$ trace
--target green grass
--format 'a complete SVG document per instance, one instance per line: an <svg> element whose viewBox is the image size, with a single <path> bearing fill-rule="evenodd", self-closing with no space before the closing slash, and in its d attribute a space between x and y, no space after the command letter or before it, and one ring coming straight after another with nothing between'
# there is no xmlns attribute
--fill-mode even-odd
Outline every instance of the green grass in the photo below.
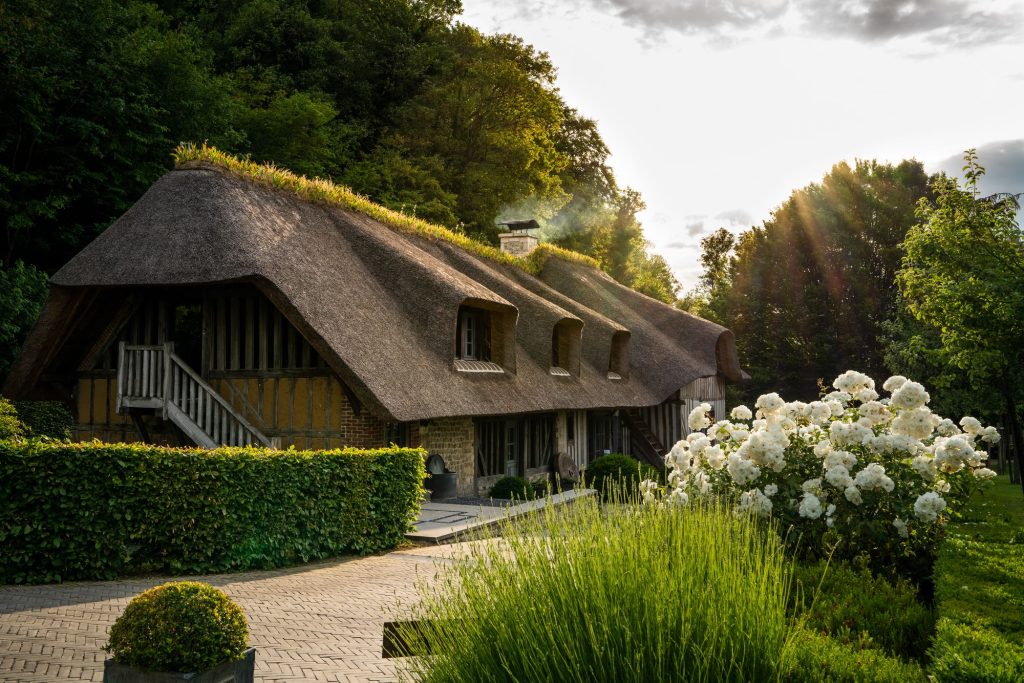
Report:
<svg viewBox="0 0 1024 683"><path fill-rule="evenodd" d="M935 570L937 631L930 653L932 660L930 672L938 682L1018 683L1024 679L1024 498L1019 485L1010 484L1006 477L998 477L991 488L973 498L960 521L950 526L947 537L940 548Z"/></svg>
<svg viewBox="0 0 1024 683"><path fill-rule="evenodd" d="M208 164L273 189L290 193L304 200L329 204L356 211L375 219L392 229L432 240L444 240L472 253L495 262L518 267L533 274L539 274L548 258L557 258L573 263L598 268L598 262L590 257L546 243L541 244L526 257L517 257L449 229L379 205L346 187L321 178L310 179L271 164L263 164L236 157L206 144L183 143L178 146L173 155L178 168L197 163Z"/></svg>
<svg viewBox="0 0 1024 683"><path fill-rule="evenodd" d="M416 618L430 620L425 639L436 645L433 656L413 659L411 673L424 681L617 681L777 681L785 667L786 609L790 567L777 534L737 519L723 509L668 510L651 506L613 506L602 509L594 499L579 501L570 508L549 506L531 519L502 528L503 540L476 544L469 558L451 565L435 587L427 590ZM424 641L409 633L413 653L425 653Z"/></svg>

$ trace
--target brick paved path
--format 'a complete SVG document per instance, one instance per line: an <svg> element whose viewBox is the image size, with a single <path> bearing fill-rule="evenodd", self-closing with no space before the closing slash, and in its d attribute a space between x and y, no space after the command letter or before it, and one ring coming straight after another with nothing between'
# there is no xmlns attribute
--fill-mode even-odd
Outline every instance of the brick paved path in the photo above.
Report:
<svg viewBox="0 0 1024 683"><path fill-rule="evenodd" d="M348 558L281 570L198 577L222 589L243 607L250 623L250 644L257 648L256 680L264 681L396 681L397 661L381 659L382 623L394 616L396 607L415 600L417 581L432 579L439 562L451 561L452 554L459 551L457 546L420 547L367 558ZM142 579L105 582L71 583L47 586L0 586L0 682L18 682L82 680L101 681L105 644L109 627L134 595L168 579Z"/></svg>

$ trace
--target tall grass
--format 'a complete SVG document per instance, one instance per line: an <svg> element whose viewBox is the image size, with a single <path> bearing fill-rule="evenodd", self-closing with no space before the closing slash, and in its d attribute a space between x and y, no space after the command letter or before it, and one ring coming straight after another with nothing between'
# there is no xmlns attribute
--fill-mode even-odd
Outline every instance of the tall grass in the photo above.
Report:
<svg viewBox="0 0 1024 683"><path fill-rule="evenodd" d="M528 520L500 528L501 539L475 544L468 557L451 565L426 593L415 618L429 621L423 631L406 630L411 654L433 654L411 660L409 675L427 682L546 681L759 681L779 678L787 630L786 607L790 570L777 535L714 507L677 510L647 506L613 505L602 508L594 500L583 500L568 508L549 506Z"/></svg>

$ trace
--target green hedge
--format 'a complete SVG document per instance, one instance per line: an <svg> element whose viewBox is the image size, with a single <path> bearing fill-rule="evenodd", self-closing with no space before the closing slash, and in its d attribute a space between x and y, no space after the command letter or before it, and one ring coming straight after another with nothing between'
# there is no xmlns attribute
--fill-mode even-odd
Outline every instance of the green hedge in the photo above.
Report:
<svg viewBox="0 0 1024 683"><path fill-rule="evenodd" d="M934 575L936 593L937 631L929 653L931 660L930 672L936 682L979 683L1018 683L1024 680L1024 531L1024 499L1019 486L1010 484L1006 477L998 477L994 487L972 499L962 519L950 527L948 536L940 547Z"/></svg>
<svg viewBox="0 0 1024 683"><path fill-rule="evenodd" d="M56 401L16 401L14 404L19 418L25 426L29 436L45 436L57 439L71 439L71 431L74 426L74 419L71 413L63 403Z"/></svg>
<svg viewBox="0 0 1024 683"><path fill-rule="evenodd" d="M40 440L0 440L0 583L45 582L79 579L103 579L131 573L203 573L274 567L348 553L371 553L390 548L402 541L418 510L424 474L423 450L394 448L376 450L280 451L253 449L175 449L144 445L48 442Z"/></svg>

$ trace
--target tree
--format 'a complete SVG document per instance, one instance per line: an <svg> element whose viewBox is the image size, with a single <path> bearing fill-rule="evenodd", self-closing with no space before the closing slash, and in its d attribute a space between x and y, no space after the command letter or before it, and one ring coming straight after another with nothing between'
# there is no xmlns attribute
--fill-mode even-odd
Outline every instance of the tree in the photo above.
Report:
<svg viewBox="0 0 1024 683"><path fill-rule="evenodd" d="M979 197L978 182L985 172L979 164L975 150L965 152L965 183L962 188L956 179L941 175L931 181L935 200L922 199L917 208L918 223L908 233L904 245L907 253L897 279L910 314L936 332L943 352L951 365L965 372L970 380L989 387L1003 399L1006 418L1019 456L1022 442L1018 407L1024 394L1024 236L1015 218L1019 205L1015 196Z"/></svg>
<svg viewBox="0 0 1024 683"><path fill-rule="evenodd" d="M722 229L703 240L701 289L692 304L702 314L731 328L736 335L741 363L753 377L744 390L752 397L771 389L805 399L816 398L818 378L832 378L851 368L876 376L885 373L884 357L878 342L882 322L891 317L896 298L894 276L901 262L900 242L913 222L917 200L928 193L927 177L919 161L906 161L893 165L858 160L854 166L838 163L821 181L796 191L761 225L734 237Z"/></svg>

